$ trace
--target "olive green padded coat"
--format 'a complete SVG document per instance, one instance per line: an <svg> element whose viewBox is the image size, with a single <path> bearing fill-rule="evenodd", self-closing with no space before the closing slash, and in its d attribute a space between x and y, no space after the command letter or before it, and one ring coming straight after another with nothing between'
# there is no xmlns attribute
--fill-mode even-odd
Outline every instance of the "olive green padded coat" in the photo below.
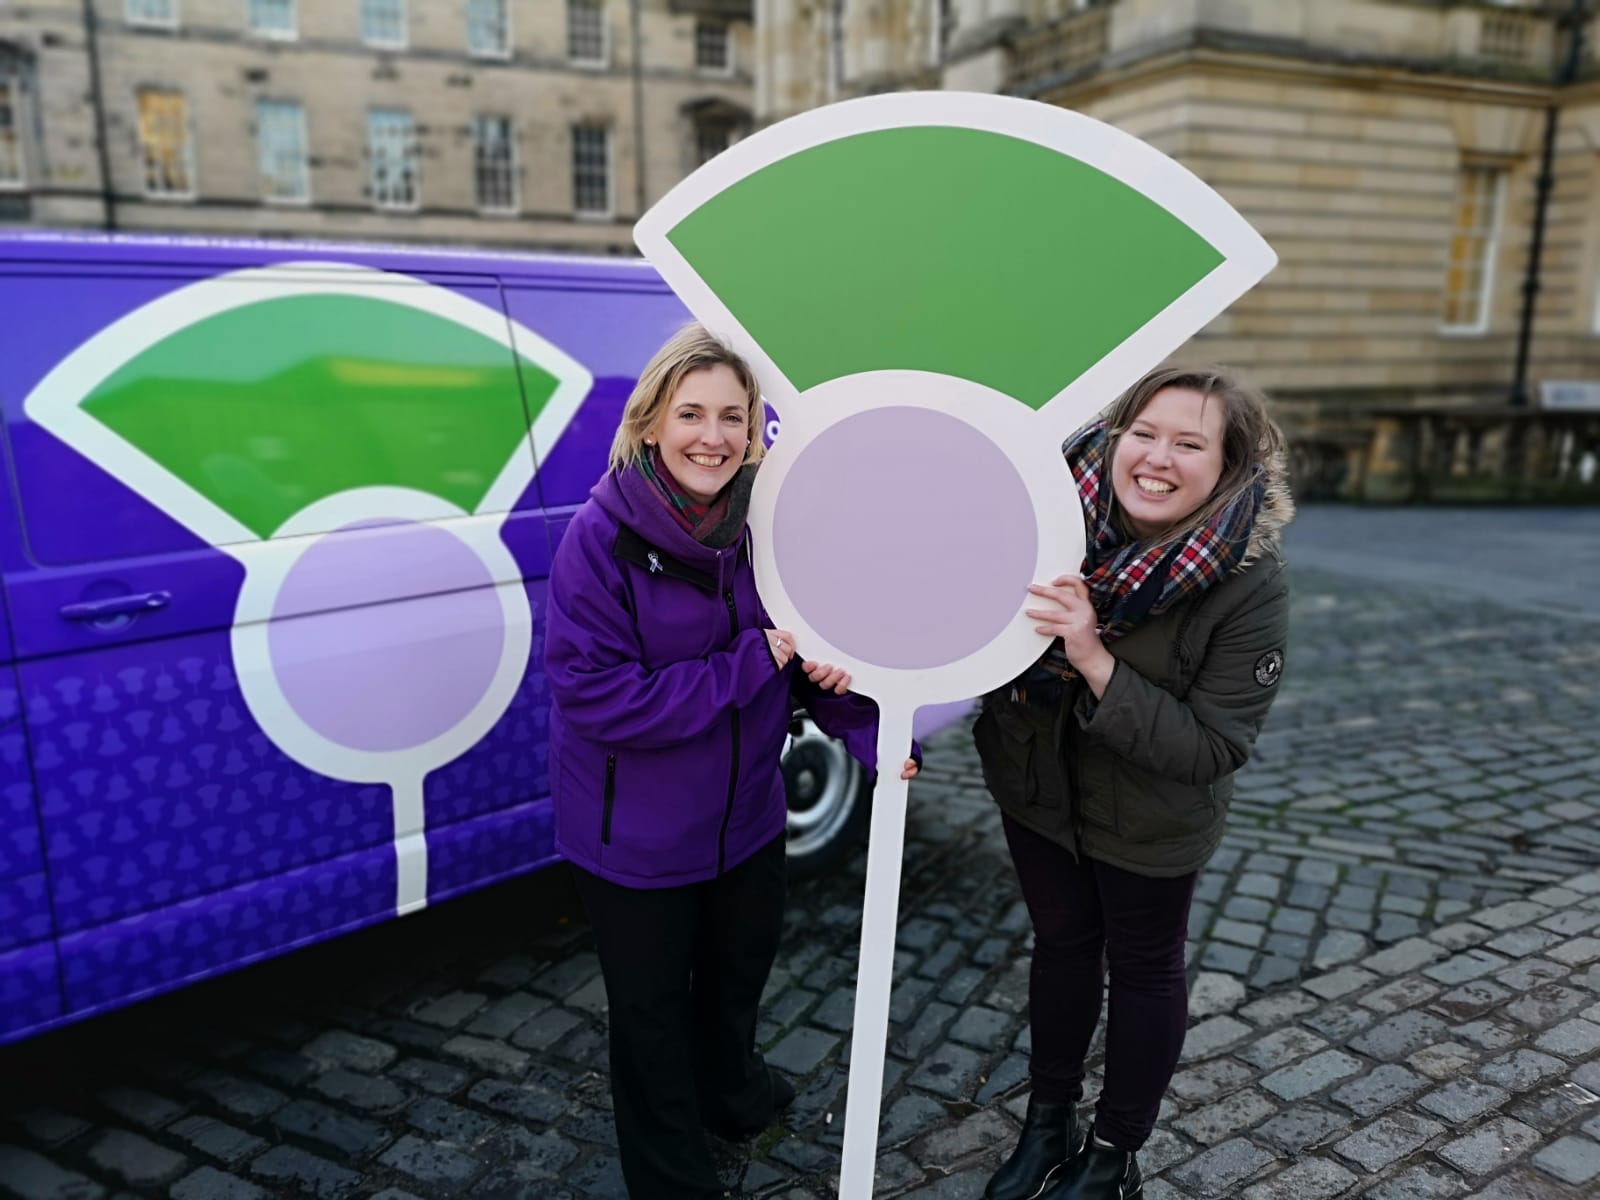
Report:
<svg viewBox="0 0 1600 1200"><path fill-rule="evenodd" d="M1279 535L1294 510L1280 473L1275 471L1245 557L1231 573L1199 595L1179 602L1108 646L1117 664L1099 702L1080 679L1070 684L1059 704L1047 707L1017 703L1006 687L988 695L973 731L987 784L1004 812L1019 823L1079 854L1146 876L1178 876L1202 869L1221 839L1237 770L1244 765L1281 684L1288 628L1288 573Z"/></svg>

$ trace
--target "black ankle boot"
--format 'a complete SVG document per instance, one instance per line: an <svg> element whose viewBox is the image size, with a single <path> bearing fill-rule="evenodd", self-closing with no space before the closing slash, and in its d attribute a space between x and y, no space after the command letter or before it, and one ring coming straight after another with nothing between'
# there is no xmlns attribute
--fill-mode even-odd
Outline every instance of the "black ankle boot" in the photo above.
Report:
<svg viewBox="0 0 1600 1200"><path fill-rule="evenodd" d="M1134 1153L1096 1144L1091 1132L1082 1151L1065 1166L1051 1186L1038 1200L1132 1200L1142 1194L1142 1179Z"/></svg>
<svg viewBox="0 0 1600 1200"><path fill-rule="evenodd" d="M991 1179L984 1193L984 1200L1034 1200L1061 1173L1060 1168L1077 1150L1079 1142L1074 1104L1051 1103L1030 1097L1023 1128L1016 1148L1008 1160Z"/></svg>

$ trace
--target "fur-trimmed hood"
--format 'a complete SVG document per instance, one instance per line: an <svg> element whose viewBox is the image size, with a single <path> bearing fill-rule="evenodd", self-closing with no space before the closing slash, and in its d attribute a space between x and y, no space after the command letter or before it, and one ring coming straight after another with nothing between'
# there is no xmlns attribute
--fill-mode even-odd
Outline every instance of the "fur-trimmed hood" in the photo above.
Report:
<svg viewBox="0 0 1600 1200"><path fill-rule="evenodd" d="M1290 487L1286 452L1280 449L1266 464L1265 491L1245 553L1235 569L1242 570L1264 554L1282 559L1282 530L1293 520L1296 510Z"/></svg>

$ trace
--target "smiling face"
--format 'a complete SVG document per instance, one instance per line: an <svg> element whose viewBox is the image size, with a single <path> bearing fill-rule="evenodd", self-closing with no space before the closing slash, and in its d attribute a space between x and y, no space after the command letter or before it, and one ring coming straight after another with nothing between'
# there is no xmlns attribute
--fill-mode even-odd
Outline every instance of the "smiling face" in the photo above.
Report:
<svg viewBox="0 0 1600 1200"><path fill-rule="evenodd" d="M1112 461L1112 487L1130 533L1140 538L1153 538L1181 523L1209 500L1221 475L1223 464L1224 402L1191 388L1173 386L1160 389L1136 415L1118 441Z"/></svg>
<svg viewBox="0 0 1600 1200"><path fill-rule="evenodd" d="M649 438L660 447L665 466L686 494L700 504L710 503L744 463L750 439L749 416L750 396L731 367L721 363L685 374Z"/></svg>

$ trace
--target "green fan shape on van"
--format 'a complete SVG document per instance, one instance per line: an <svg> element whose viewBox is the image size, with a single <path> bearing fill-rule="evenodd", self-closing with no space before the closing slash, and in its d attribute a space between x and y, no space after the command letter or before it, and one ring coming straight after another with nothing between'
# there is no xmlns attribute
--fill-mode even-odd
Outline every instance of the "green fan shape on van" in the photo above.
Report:
<svg viewBox="0 0 1600 1200"><path fill-rule="evenodd" d="M236 307L198 320L137 354L83 400L83 409L264 539L311 502L349 489L373 486L405 487L434 494L469 513L475 511L558 385L555 377L504 343L439 315L382 299L332 294L282 297Z"/></svg>
<svg viewBox="0 0 1600 1200"><path fill-rule="evenodd" d="M1081 160L1009 135L957 127L922 126L887 129L839 138L780 159L722 191L668 231L669 240L799 391L841 376L877 369L918 369L965 378L1001 391L1037 409L1223 262L1223 254L1157 203Z"/></svg>

